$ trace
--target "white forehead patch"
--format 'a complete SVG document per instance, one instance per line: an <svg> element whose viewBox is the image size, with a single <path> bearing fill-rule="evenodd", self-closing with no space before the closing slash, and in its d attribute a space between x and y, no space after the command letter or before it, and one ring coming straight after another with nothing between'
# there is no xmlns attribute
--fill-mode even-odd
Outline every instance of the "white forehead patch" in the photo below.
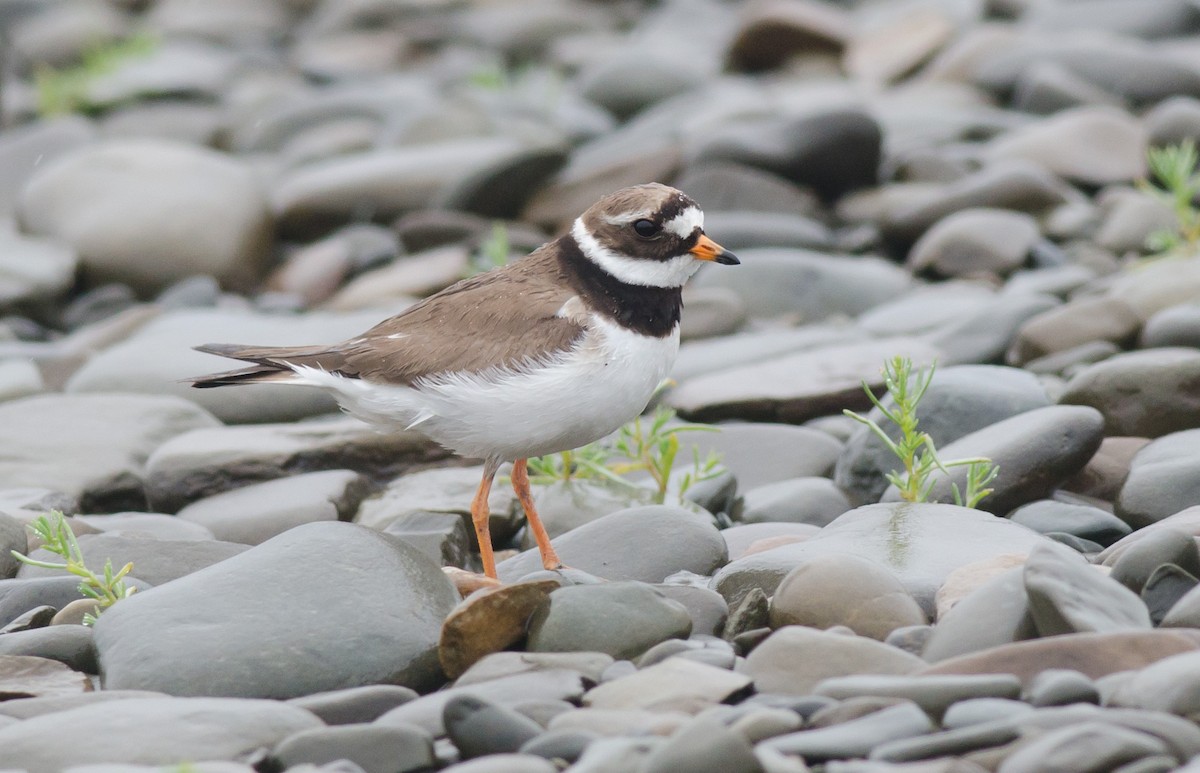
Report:
<svg viewBox="0 0 1200 773"><path fill-rule="evenodd" d="M663 223L663 229L683 239L690 237L697 228L703 228L704 214L698 207L688 207L673 218Z"/></svg>
<svg viewBox="0 0 1200 773"><path fill-rule="evenodd" d="M580 217L574 221L571 233L583 255L610 275L626 284L666 288L682 287L699 267L700 262L691 255L687 254L662 261L635 258L619 254L603 246L589 231Z"/></svg>

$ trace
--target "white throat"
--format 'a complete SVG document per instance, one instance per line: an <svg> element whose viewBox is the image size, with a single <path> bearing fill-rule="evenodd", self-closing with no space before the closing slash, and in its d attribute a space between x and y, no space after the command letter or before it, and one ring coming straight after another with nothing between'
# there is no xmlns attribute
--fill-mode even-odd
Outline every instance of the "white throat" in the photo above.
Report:
<svg viewBox="0 0 1200 773"><path fill-rule="evenodd" d="M682 287L700 266L699 261L689 254L661 261L632 258L609 250L599 243L586 227L581 216L575 220L572 229L572 235L584 256L613 277L626 284L666 288Z"/></svg>

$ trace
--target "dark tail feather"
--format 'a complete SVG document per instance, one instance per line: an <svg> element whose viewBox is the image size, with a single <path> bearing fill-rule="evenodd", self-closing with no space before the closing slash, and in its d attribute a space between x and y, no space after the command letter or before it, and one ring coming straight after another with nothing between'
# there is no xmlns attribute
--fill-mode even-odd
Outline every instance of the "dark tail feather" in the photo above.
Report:
<svg viewBox="0 0 1200 773"><path fill-rule="evenodd" d="M265 383L286 380L291 374L290 367L276 359L280 355L304 350L291 350L284 348L258 347L249 347L233 344L205 344L194 348L199 351L255 363L252 367L188 379L194 388L207 388L252 383Z"/></svg>

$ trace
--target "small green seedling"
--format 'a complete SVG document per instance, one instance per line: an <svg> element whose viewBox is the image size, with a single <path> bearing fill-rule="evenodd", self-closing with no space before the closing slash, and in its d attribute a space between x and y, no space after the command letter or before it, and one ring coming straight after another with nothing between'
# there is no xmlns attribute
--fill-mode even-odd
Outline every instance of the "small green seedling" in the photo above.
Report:
<svg viewBox="0 0 1200 773"><path fill-rule="evenodd" d="M1170 208L1176 219L1175 227L1156 231L1147 240L1147 248L1159 255L1193 254L1200 250L1200 211L1195 204L1200 192L1200 174L1197 170L1200 158L1195 142L1190 138L1179 144L1150 149L1147 154L1151 180L1141 181L1140 188L1154 196Z"/></svg>
<svg viewBox="0 0 1200 773"><path fill-rule="evenodd" d="M97 43L85 49L78 64L61 68L42 66L37 68L34 74L35 85L38 98L38 111L43 118L72 113L87 113L95 108L89 100L88 91L95 80L116 70L124 62L151 54L158 46L157 38L147 33L140 33L120 40Z"/></svg>
<svg viewBox="0 0 1200 773"><path fill-rule="evenodd" d="M10 553L22 563L43 568L64 570L81 578L78 589L83 596L97 601L101 612L120 600L128 597L136 591L136 587L126 585L124 579L133 568L133 563L128 563L119 570L114 572L111 560L106 560L103 573L98 575L86 566L77 541L61 512L53 511L48 515L40 516L28 525L29 529L43 541L43 548L65 559L64 563L49 562L33 559L15 550ZM96 615L84 614L83 623L91 627L96 621Z"/></svg>
<svg viewBox="0 0 1200 773"><path fill-rule="evenodd" d="M951 467L969 467L964 493L956 483L951 484L956 504L974 509L992 490L986 486L995 480L999 469L984 457L942 461L938 456L934 442L928 433L919 431L916 409L933 379L936 363L923 373L915 373L912 359L897 356L885 364L883 372L885 388L893 403L892 408L885 405L864 380L863 388L873 405L900 429L900 438L894 441L874 420L847 409L844 414L867 426L901 462L903 471L889 471L885 478L899 490L902 500L910 502L926 502L935 481L933 475L936 469L946 474Z"/></svg>
<svg viewBox="0 0 1200 773"><path fill-rule="evenodd" d="M666 500L680 448L679 433L700 431L719 431L716 427L692 424L673 424L677 414L672 410L660 405L650 418L639 417L622 427L614 440L593 443L576 450L530 459L528 463L532 481L539 483L580 479L604 480L636 490L644 490L644 486L625 477L640 472L648 473L653 483L652 501L661 505ZM717 477L723 472L719 456L714 451L702 459L698 450L693 449L692 465L679 482L678 495L681 500L689 489L697 483Z"/></svg>

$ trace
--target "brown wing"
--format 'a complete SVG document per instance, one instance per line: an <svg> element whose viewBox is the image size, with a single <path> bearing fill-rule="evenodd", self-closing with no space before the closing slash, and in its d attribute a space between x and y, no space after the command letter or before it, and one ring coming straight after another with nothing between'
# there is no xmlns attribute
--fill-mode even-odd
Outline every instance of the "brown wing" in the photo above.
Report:
<svg viewBox="0 0 1200 773"><path fill-rule="evenodd" d="M201 350L252 362L262 367L217 376L195 385L210 386L266 380L291 365L318 367L330 372L377 382L409 384L422 377L450 371L475 373L497 366L510 366L572 348L584 331L581 319L558 315L574 294L544 263L537 271L533 262L542 256L535 254L513 265L462 281L388 319L358 337L333 346L291 347L244 347L211 344Z"/></svg>

